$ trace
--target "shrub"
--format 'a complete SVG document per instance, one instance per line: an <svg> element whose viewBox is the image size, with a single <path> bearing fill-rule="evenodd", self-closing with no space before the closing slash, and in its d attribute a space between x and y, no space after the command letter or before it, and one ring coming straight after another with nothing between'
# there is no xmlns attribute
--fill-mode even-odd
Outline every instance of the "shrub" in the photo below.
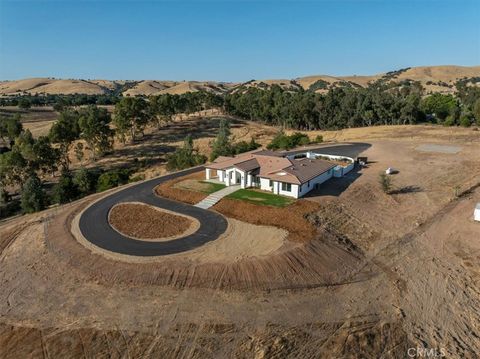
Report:
<svg viewBox="0 0 480 359"><path fill-rule="evenodd" d="M73 181L77 186L79 191L83 194L89 194L95 192L96 187L98 179L100 175L100 172L96 170L89 170L85 168L80 168L75 174Z"/></svg>
<svg viewBox="0 0 480 359"><path fill-rule="evenodd" d="M167 170L179 170L191 167L205 163L207 159L207 157L203 155L199 154L197 150L193 148L193 139L189 135L185 139L183 147L176 150L174 153L167 156Z"/></svg>
<svg viewBox="0 0 480 359"><path fill-rule="evenodd" d="M129 180L129 183L136 182L140 181L145 179L145 177L142 173L142 175L137 175L133 177L132 176Z"/></svg>
<svg viewBox="0 0 480 359"><path fill-rule="evenodd" d="M444 126L454 126L455 124L455 118L451 115L447 116L447 117L443 123Z"/></svg>
<svg viewBox="0 0 480 359"><path fill-rule="evenodd" d="M114 170L108 171L100 175L97 182L97 192L100 192L128 183L130 175L130 170L126 169L121 169L119 170Z"/></svg>
<svg viewBox="0 0 480 359"><path fill-rule="evenodd" d="M310 144L311 142L308 135L298 132L296 132L289 136L284 134L283 132L279 132L274 138L267 146L268 149L276 150L281 149L287 150L296 147Z"/></svg>
<svg viewBox="0 0 480 359"><path fill-rule="evenodd" d="M54 201L61 204L70 202L75 199L79 196L79 191L78 187L74 181L72 175L70 171L63 171L60 178L58 183L54 187Z"/></svg>
<svg viewBox="0 0 480 359"><path fill-rule="evenodd" d="M384 173L381 173L379 176L379 181L381 186L384 193L389 194L391 193L392 187L392 182L391 177Z"/></svg>
<svg viewBox="0 0 480 359"><path fill-rule="evenodd" d="M260 147L260 145L254 140L253 136L250 142L242 141L239 142L233 145L233 149L235 154L238 154L254 150Z"/></svg>
<svg viewBox="0 0 480 359"><path fill-rule="evenodd" d="M468 116L465 116L461 117L459 122L462 127L470 127L472 123L469 117Z"/></svg>
<svg viewBox="0 0 480 359"><path fill-rule="evenodd" d="M21 207L24 213L31 213L39 211L44 209L46 204L46 198L45 193L42 187L42 184L39 178L34 173L26 180L24 184L22 189L21 200Z"/></svg>

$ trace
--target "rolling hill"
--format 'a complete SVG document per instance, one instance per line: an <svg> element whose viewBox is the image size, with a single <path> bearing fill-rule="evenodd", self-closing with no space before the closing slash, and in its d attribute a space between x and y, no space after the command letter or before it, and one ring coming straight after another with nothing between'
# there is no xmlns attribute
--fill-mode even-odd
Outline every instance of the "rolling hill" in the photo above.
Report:
<svg viewBox="0 0 480 359"><path fill-rule="evenodd" d="M407 68L385 73L368 76L338 76L320 75L301 77L294 79L277 79L253 80L243 83L232 83L208 81L173 81L151 80L133 81L117 80L113 81L105 80L64 79L44 78L32 78L20 80L0 82L0 96L47 94L99 94L120 93L126 96L169 94L179 94L204 90L218 94L252 87L264 89L276 84L287 90L297 90L301 88L321 93L325 92L332 88L345 86L354 87L365 87L376 81L390 82L419 81L428 93L455 93L455 83L461 79L469 79L471 84L480 85L480 66L467 67L447 65L449 66L428 66Z"/></svg>

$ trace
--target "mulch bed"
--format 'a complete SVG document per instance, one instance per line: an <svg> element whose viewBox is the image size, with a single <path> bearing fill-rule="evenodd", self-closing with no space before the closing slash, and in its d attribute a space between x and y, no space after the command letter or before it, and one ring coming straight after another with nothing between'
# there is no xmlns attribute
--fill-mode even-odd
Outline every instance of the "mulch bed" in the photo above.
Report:
<svg viewBox="0 0 480 359"><path fill-rule="evenodd" d="M292 241L303 242L309 241L315 238L317 230L306 218L307 214L317 211L319 208L319 204L305 200L297 200L292 204L282 208L269 206L259 205L240 200L224 198L212 208L226 216L256 225L266 225L273 226L284 229L289 232L288 239Z"/></svg>
<svg viewBox="0 0 480 359"><path fill-rule="evenodd" d="M120 204L112 208L110 212L109 219L110 223L117 231L130 237L145 239L154 239L170 237L180 235L186 231L192 223L192 221L184 217L157 210L147 205L129 203L131 204Z"/></svg>

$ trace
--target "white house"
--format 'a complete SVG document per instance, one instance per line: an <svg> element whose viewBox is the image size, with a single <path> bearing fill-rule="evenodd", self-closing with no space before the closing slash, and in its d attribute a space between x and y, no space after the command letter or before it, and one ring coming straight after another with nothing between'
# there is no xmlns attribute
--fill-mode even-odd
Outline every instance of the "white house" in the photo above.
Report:
<svg viewBox="0 0 480 359"><path fill-rule="evenodd" d="M213 164L206 165L206 179L216 178L227 186L240 184L241 188L254 187L277 194L298 198L303 196L313 189L334 176L340 177L353 168L353 158L351 165L344 167L330 161L316 158L316 154L307 153L299 159L293 156L285 157L279 153L260 149L241 154L234 157L218 157Z"/></svg>
<svg viewBox="0 0 480 359"><path fill-rule="evenodd" d="M476 221L480 221L480 203L477 203L476 207L474 211L474 220Z"/></svg>

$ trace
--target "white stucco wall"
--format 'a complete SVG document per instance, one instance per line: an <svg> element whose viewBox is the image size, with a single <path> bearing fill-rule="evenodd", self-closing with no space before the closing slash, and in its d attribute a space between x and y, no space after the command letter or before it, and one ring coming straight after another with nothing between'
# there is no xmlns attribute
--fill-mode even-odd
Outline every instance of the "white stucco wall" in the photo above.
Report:
<svg viewBox="0 0 480 359"><path fill-rule="evenodd" d="M225 178L224 182L225 182L227 186L240 184L242 188L245 188L246 182L246 174L245 172L235 168L230 168L226 170L225 171ZM237 181L237 173L240 174L240 181Z"/></svg>
<svg viewBox="0 0 480 359"><path fill-rule="evenodd" d="M262 190L269 191L273 191L273 187L270 187L270 180L265 178L260 178L260 189Z"/></svg>
<svg viewBox="0 0 480 359"><path fill-rule="evenodd" d="M333 169L330 169L330 170L311 180L310 181L310 185L309 187L308 182L303 184L302 185L299 191L299 197L303 196L315 188L315 185L324 183L326 181L331 178L332 178L333 174Z"/></svg>
<svg viewBox="0 0 480 359"><path fill-rule="evenodd" d="M280 183L278 183L279 187L278 186L279 190L278 194L295 198L298 198L299 194L299 185L293 184L291 184L291 191L282 190L282 184Z"/></svg>

